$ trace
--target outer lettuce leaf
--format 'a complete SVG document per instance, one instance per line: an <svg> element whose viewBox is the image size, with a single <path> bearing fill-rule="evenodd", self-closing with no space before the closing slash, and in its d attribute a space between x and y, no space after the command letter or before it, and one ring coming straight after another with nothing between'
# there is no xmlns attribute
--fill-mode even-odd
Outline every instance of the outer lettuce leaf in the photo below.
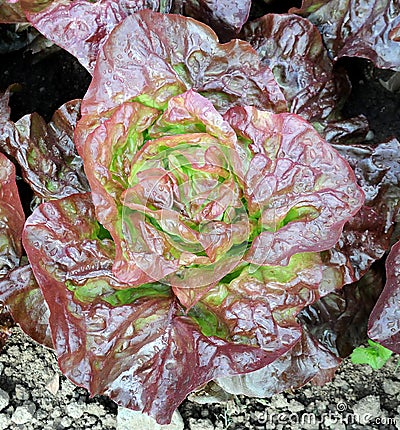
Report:
<svg viewBox="0 0 400 430"><path fill-rule="evenodd" d="M76 152L73 140L74 130L79 116L80 100L74 100L65 104L55 112L50 123L46 124L42 117L35 113L23 117L15 123L6 119L8 115L1 115L3 122L3 132L0 138L0 144L20 165L24 179L31 186L37 197L45 200L64 197L71 194L85 192L89 189L86 177L83 171L83 162ZM3 96L3 108L6 104L6 96Z"/></svg>
<svg viewBox="0 0 400 430"><path fill-rule="evenodd" d="M368 327L368 336L394 352L400 353L400 314L399 310L400 292L400 240L392 248L386 261L386 270L387 280L384 288L370 316Z"/></svg>
<svg viewBox="0 0 400 430"><path fill-rule="evenodd" d="M14 165L4 155L0 153L0 278L6 275L8 271L19 265L22 254L21 238L25 217L21 204L16 183L16 178Z"/></svg>
<svg viewBox="0 0 400 430"><path fill-rule="evenodd" d="M388 220L386 227L388 229L392 226L393 221L397 214L400 201L400 193L399 189L400 181L400 162L397 156L400 150L400 142L394 138L374 146L360 145L333 145L349 163L353 169L360 185L364 190L366 199L365 203L380 211L386 211Z"/></svg>
<svg viewBox="0 0 400 430"><path fill-rule="evenodd" d="M22 7L30 23L49 39L75 56L89 72L93 73L97 53L114 27L128 16L141 10L148 9L165 13L171 12L192 17L208 24L216 31L223 41L227 41L237 35L248 18L251 4L250 0L221 1L209 0L194 1L168 0L105 0L99 1L77 0L72 1L68 0L21 0Z"/></svg>
<svg viewBox="0 0 400 430"><path fill-rule="evenodd" d="M164 6L165 1L151 0L107 0L97 1L77 0L73 1L67 0L21 0L22 7L30 23L51 41L74 55L89 72L93 73L95 61L99 50L114 27L129 15L145 8L162 11L168 11L169 7Z"/></svg>
<svg viewBox="0 0 400 430"><path fill-rule="evenodd" d="M90 131L99 121L99 115L111 110L126 101L138 100L149 106L165 109L167 103L170 98L192 88L211 100L218 110L224 112L234 104L247 104L280 112L286 110L286 102L271 72L266 66L262 66L256 53L250 45L243 41L235 40L223 45L219 44L215 33L208 27L191 19L176 15L159 14L148 10L144 10L126 18L111 34L100 52L91 84L82 104L82 119L77 137L78 151L82 146L82 142Z"/></svg>
<svg viewBox="0 0 400 430"><path fill-rule="evenodd" d="M354 348L358 346L366 340L368 319L375 304L382 290L384 282L384 272L380 264L376 263L358 282L352 284L346 285L342 290L329 294L302 311L299 316L300 321L310 332L314 337L334 354L343 358L351 354Z"/></svg>
<svg viewBox="0 0 400 430"><path fill-rule="evenodd" d="M6 305L10 312L14 321L17 322L24 332L36 341L50 348L53 348L49 323L49 310L42 293L33 275L30 265L26 265L16 268L9 272L6 277L0 280L0 301Z"/></svg>
<svg viewBox="0 0 400 430"><path fill-rule="evenodd" d="M242 36L254 47L261 58L263 64L267 65L272 71L289 104L291 112L299 114L307 120L314 121L325 119L329 116L343 98L348 95L350 87L347 77L333 70L333 65L329 57L318 30L311 22L304 18L293 15L268 14L244 26Z"/></svg>
<svg viewBox="0 0 400 430"><path fill-rule="evenodd" d="M301 342L299 342L289 351L270 364L256 371L231 377L218 378L216 382L227 392L238 395L244 395L254 397L269 397L286 390L299 388L311 380L319 385L321 385L331 380L337 368L339 367L341 360L333 354L316 340L304 329L302 336Z"/></svg>
<svg viewBox="0 0 400 430"><path fill-rule="evenodd" d="M339 242L326 254L329 261L340 263L345 271L345 283L350 284L360 279L367 271L373 262L381 258L390 247L393 238L395 221L397 220L400 201L399 189L400 179L400 165L398 161L398 153L400 149L400 144L395 138L372 147L365 145L333 145L346 159L354 170L356 177L366 196L365 204L361 209L345 226Z"/></svg>
<svg viewBox="0 0 400 430"><path fill-rule="evenodd" d="M218 35L221 41L227 41L239 33L242 27L246 22L250 12L251 4L251 0L193 0L174 0L172 11L183 15L192 17L205 23L211 27Z"/></svg>
<svg viewBox="0 0 400 430"><path fill-rule="evenodd" d="M178 302L170 287L155 283L127 289L111 273L114 256L114 246L96 219L89 195L76 194L63 199L40 205L26 222L23 241L35 275L50 309L50 323L54 344L62 371L76 384L87 388L93 394L104 393L123 406L148 413L163 424L169 422L174 410L190 391L214 378L255 370L275 360L299 340L301 327L292 325L294 319L276 321L272 316L273 304L259 293L264 284L254 289L247 283L222 284L206 296L187 312Z"/></svg>
<svg viewBox="0 0 400 430"><path fill-rule="evenodd" d="M374 62L377 67L400 71L400 7L397 0L304 0L301 9L290 9L294 13L299 13L305 16L318 27L328 48L330 53L335 60L345 56L366 58Z"/></svg>
<svg viewBox="0 0 400 430"><path fill-rule="evenodd" d="M232 126L240 137L250 142L250 147L259 163L260 173L252 172L252 182L262 186L257 202L261 211L261 219L262 231L254 241L244 259L255 264L285 264L290 256L300 252L320 251L331 248L338 240L344 225L360 208L363 197L363 193L357 185L354 174L344 159L318 135L310 124L293 114L274 114L259 111L251 107L234 107L223 116ZM257 195L255 191L250 201Z"/></svg>
<svg viewBox="0 0 400 430"><path fill-rule="evenodd" d="M367 118L363 115L359 115L348 119L336 119L320 124L315 123L314 126L329 143L336 144L345 144L347 145L357 143L363 143L366 139L369 129L369 124ZM320 126L323 128L319 131Z"/></svg>
<svg viewBox="0 0 400 430"><path fill-rule="evenodd" d="M16 178L14 165L4 155L0 153L0 285L9 272L20 264L23 250L21 242L22 230L24 225L25 217L18 193L16 182ZM10 329L14 324L7 309L4 307L4 303L0 303L0 350L3 346L11 333ZM4 106L0 96L0 133L4 124L2 124Z"/></svg>
<svg viewBox="0 0 400 430"><path fill-rule="evenodd" d="M9 23L9 24L14 23L21 23L27 21L25 16L18 1L0 0L0 24Z"/></svg>
<svg viewBox="0 0 400 430"><path fill-rule="evenodd" d="M393 226L389 224L389 219L384 215L388 215L379 209L364 205L356 215L345 225L338 243L332 248L326 252L326 259L333 264L339 264L343 271L345 284L349 284L358 281L369 269L373 263L384 256L385 252L389 249L391 239L393 232Z"/></svg>

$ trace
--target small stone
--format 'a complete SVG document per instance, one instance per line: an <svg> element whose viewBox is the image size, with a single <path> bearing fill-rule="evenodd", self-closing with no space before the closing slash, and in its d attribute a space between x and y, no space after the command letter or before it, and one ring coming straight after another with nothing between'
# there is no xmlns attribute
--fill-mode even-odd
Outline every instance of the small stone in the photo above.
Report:
<svg viewBox="0 0 400 430"><path fill-rule="evenodd" d="M76 403L71 403L66 406L66 412L70 417L74 419L78 419L81 418L85 411L86 410L84 405L82 406L81 406Z"/></svg>
<svg viewBox="0 0 400 430"><path fill-rule="evenodd" d="M86 418L86 424L91 425L89 426L93 426L97 421L96 417L95 417L92 415L88 415Z"/></svg>
<svg viewBox="0 0 400 430"><path fill-rule="evenodd" d="M136 411L131 410L126 408L118 407L117 423L116 430L130 430L135 429L158 430L184 430L184 425L183 420L181 416L178 411L175 411L172 417L171 423L167 425L161 425L156 422L153 418L146 414ZM209 430L209 427L198 427L197 430ZM199 421L203 421L205 422L210 420L196 420ZM214 430L214 427L211 428Z"/></svg>
<svg viewBox="0 0 400 430"><path fill-rule="evenodd" d="M315 407L318 412L322 413L326 411L327 409L327 401L315 400Z"/></svg>
<svg viewBox="0 0 400 430"><path fill-rule="evenodd" d="M21 385L17 384L15 388L15 395L18 400L20 400L24 401L29 399L30 395L26 388Z"/></svg>
<svg viewBox="0 0 400 430"><path fill-rule="evenodd" d="M363 398L359 401L353 406L353 410L357 420L360 424L367 425L372 419L383 416L380 405L380 400L378 396L370 395Z"/></svg>
<svg viewBox="0 0 400 430"><path fill-rule="evenodd" d="M53 419L54 417L54 419L59 417L63 415L60 408L59 407L55 407L51 412L51 414L50 414Z"/></svg>
<svg viewBox="0 0 400 430"><path fill-rule="evenodd" d="M101 422L104 428L110 428L115 429L116 427L116 417L115 415L107 414L107 415L101 418Z"/></svg>
<svg viewBox="0 0 400 430"><path fill-rule="evenodd" d="M283 394L277 394L277 395L272 396L270 405L272 408L281 409L288 409L290 406L287 400Z"/></svg>
<svg viewBox="0 0 400 430"><path fill-rule="evenodd" d="M190 418L189 421L189 426L190 430L214 430L214 426L212 422L208 419L198 419Z"/></svg>
<svg viewBox="0 0 400 430"><path fill-rule="evenodd" d="M5 414L0 414L0 430L4 430L8 428L10 423L10 418Z"/></svg>
<svg viewBox="0 0 400 430"><path fill-rule="evenodd" d="M346 427L344 423L339 421L339 423L337 417L335 418L336 417L329 418L331 417L326 417L324 421L324 425L328 428L336 430L346 430Z"/></svg>
<svg viewBox="0 0 400 430"><path fill-rule="evenodd" d="M392 380L384 380L382 385L384 390L386 394L391 395L396 395L400 393L400 382Z"/></svg>
<svg viewBox="0 0 400 430"><path fill-rule="evenodd" d="M10 399L9 394L5 391L1 389L0 390L0 410L2 410L8 406L10 401Z"/></svg>
<svg viewBox="0 0 400 430"><path fill-rule="evenodd" d="M45 387L49 392L55 396L58 392L60 388L60 379L58 374L55 374L53 377L48 380Z"/></svg>
<svg viewBox="0 0 400 430"><path fill-rule="evenodd" d="M60 422L60 425L65 428L70 428L72 423L72 419L69 417L66 416L62 418Z"/></svg>
<svg viewBox="0 0 400 430"><path fill-rule="evenodd" d="M92 403L86 405L85 412L90 415L97 416L95 417L100 417L106 415L106 412L103 406L102 405L98 405L94 403Z"/></svg>
<svg viewBox="0 0 400 430"><path fill-rule="evenodd" d="M12 377L14 373L14 369L9 367L6 367L4 370L4 374L9 377Z"/></svg>
<svg viewBox="0 0 400 430"><path fill-rule="evenodd" d="M293 399L294 400L290 400L288 408L290 412L294 413L302 411L305 409L305 406L301 403Z"/></svg>
<svg viewBox="0 0 400 430"><path fill-rule="evenodd" d="M36 409L34 404L32 403L28 403L27 401L27 404L23 406L18 406L15 410L11 418L11 419L15 424L20 425L25 424L31 421L32 421L35 410Z"/></svg>

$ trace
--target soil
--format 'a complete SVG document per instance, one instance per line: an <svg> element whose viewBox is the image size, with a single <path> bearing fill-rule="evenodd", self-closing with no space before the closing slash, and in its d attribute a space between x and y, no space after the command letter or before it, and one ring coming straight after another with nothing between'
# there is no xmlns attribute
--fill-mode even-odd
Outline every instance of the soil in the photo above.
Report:
<svg viewBox="0 0 400 430"><path fill-rule="evenodd" d="M276 395L269 399L261 399L238 396L220 404L200 404L187 400L179 408L186 430L284 430L365 429L400 430L400 359L396 355L380 371L374 371L368 366L354 365L346 358L333 381L322 387L313 387L310 383L297 390ZM54 352L35 343L16 327L0 356L0 430L62 430L66 429L87 430L108 430L121 429L117 425L117 407L111 400L100 395L90 399L86 390L75 386L64 377L59 370Z"/></svg>
<svg viewBox="0 0 400 430"><path fill-rule="evenodd" d="M298 390L274 396L270 399L254 399L241 396L233 398L222 404L199 404L186 400L179 409L187 430L296 429L400 429L400 372L397 368L399 357L393 357L382 370L374 371L368 366L354 366L348 359L344 361L334 380L323 387L313 387L309 384ZM0 429L37 430L85 429L98 430L116 429L118 408L110 399L100 396L90 399L86 390L73 385L61 375L53 352L35 343L16 328L0 354ZM0 43L0 91L5 90L10 84L19 83L18 91L11 97L12 120L16 120L25 114L36 111L49 120L54 110L66 101L83 96L91 78L72 56L60 50L47 55L43 52L36 54L21 49L8 53L2 53ZM388 75L377 70L364 60L345 62L353 85L352 95L344 109L345 115L349 117L364 113L369 119L377 143L393 136L400 138L400 96L382 87L380 80L387 80ZM5 40L7 27L2 26L0 39ZM22 37L18 42L22 48L30 42Z"/></svg>

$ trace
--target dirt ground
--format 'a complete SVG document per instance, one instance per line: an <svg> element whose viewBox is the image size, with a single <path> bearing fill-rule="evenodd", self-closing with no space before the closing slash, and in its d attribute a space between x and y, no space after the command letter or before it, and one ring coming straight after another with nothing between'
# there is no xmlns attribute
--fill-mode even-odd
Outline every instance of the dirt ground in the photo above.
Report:
<svg viewBox="0 0 400 430"><path fill-rule="evenodd" d="M368 366L354 365L346 359L333 381L322 387L314 387L309 384L298 390L277 395L269 399L250 398L242 396L235 397L222 404L198 404L187 400L179 408L186 430L277 430L292 429L305 430L332 429L336 430L357 429L370 429L393 430L400 429L400 357L392 357L382 370L374 371ZM113 430L122 428L117 425L117 406L106 397L98 396L90 399L86 390L73 385L59 371L54 353L35 343L17 328L0 355L0 430L62 430L66 429L89 430Z"/></svg>

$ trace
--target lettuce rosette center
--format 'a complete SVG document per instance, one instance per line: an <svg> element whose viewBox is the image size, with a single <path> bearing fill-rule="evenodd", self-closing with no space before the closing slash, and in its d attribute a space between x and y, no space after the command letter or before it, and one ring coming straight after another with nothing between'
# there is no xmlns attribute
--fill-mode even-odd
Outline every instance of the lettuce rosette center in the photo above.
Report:
<svg viewBox="0 0 400 430"><path fill-rule="evenodd" d="M109 230L116 244L116 255L113 272L120 282L137 286L150 282L161 282L176 288L199 289L210 288L231 273L250 264L254 273L260 266L286 266L294 254L305 252L319 252L330 248L336 243L344 224L359 208L363 200L363 195L349 166L315 131L307 122L293 114L275 114L249 107L233 107L223 116L216 110L211 102L194 91L190 90L170 99L164 112L135 101L123 103L89 136L85 143L84 156L99 221Z"/></svg>

